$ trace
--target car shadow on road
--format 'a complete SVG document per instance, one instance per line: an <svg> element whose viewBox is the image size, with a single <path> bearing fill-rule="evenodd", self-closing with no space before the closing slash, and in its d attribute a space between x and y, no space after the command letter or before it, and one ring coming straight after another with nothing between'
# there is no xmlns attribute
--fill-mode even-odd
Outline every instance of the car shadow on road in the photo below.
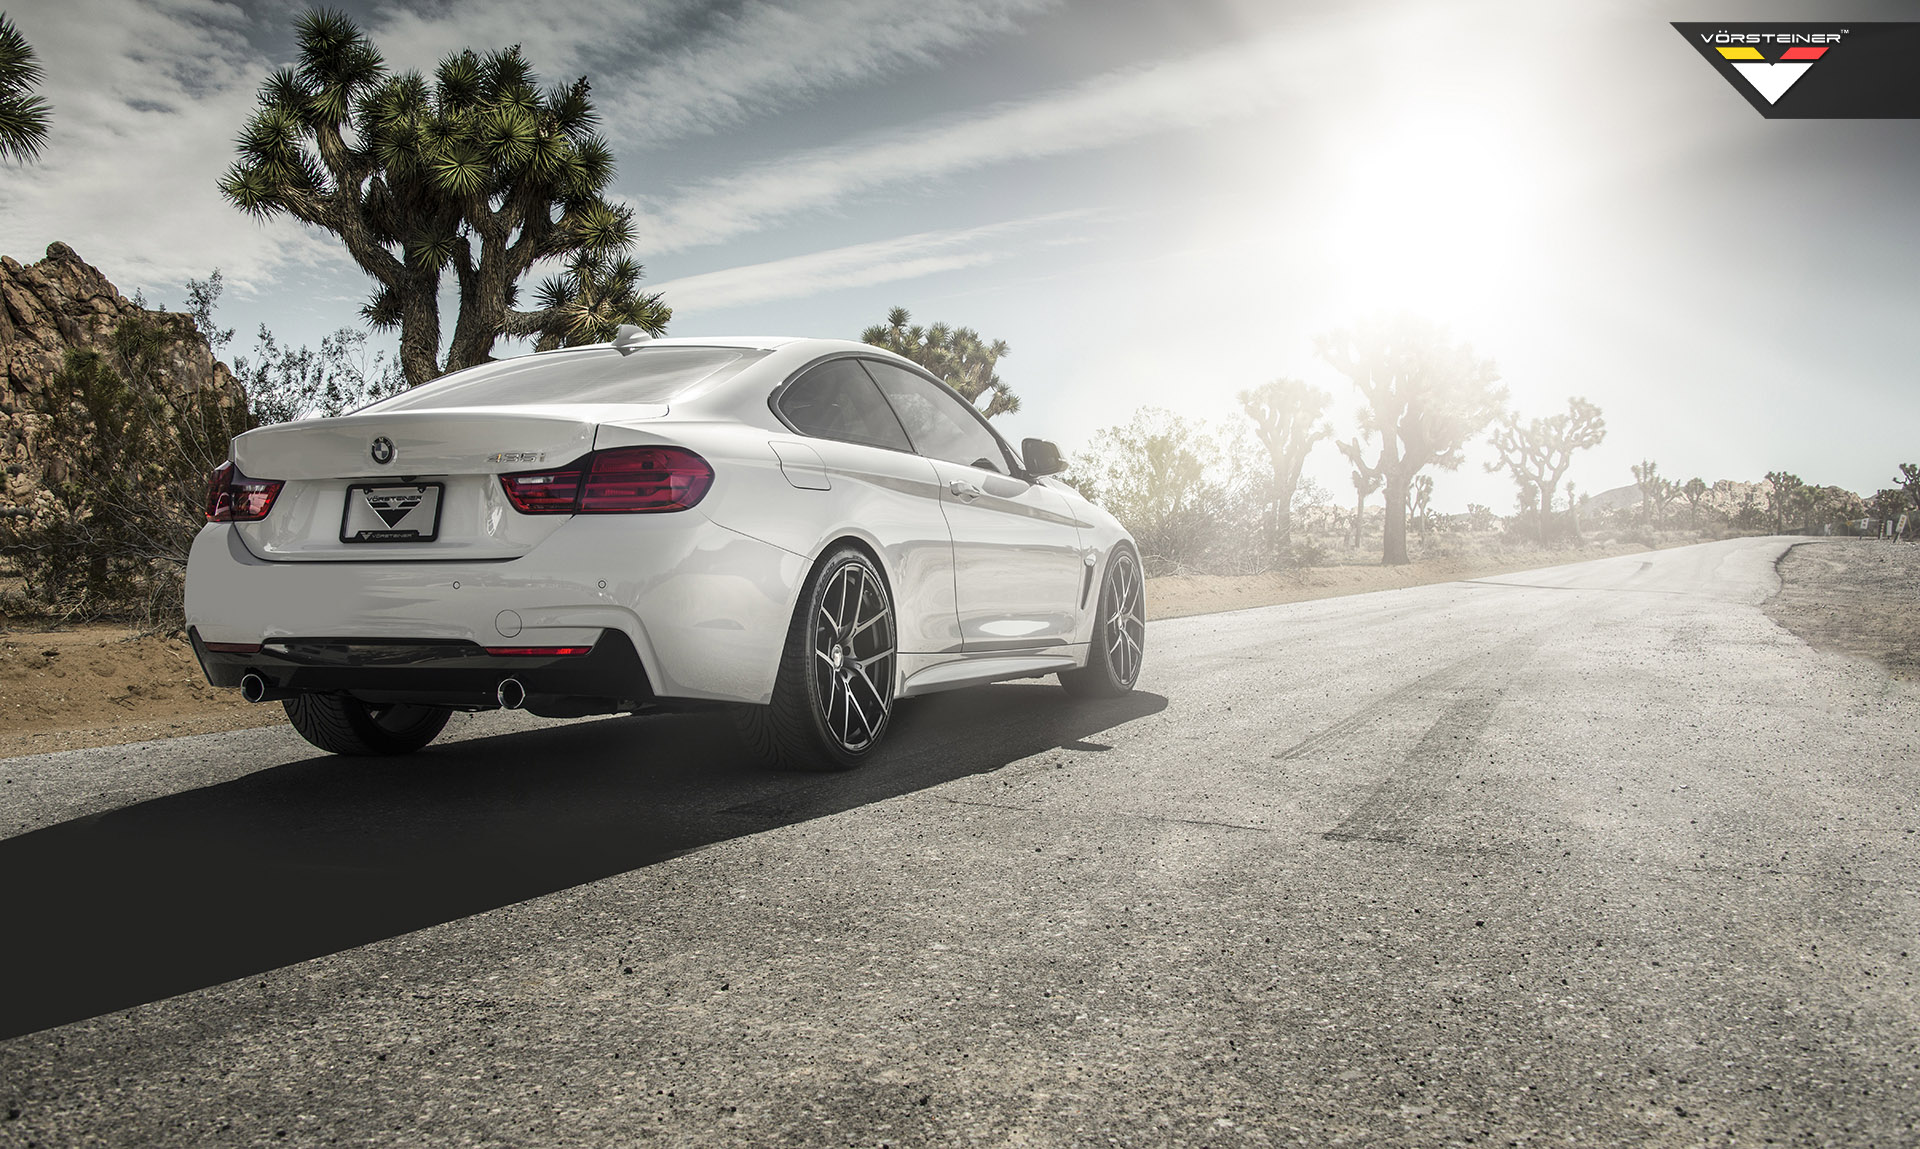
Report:
<svg viewBox="0 0 1920 1149"><path fill-rule="evenodd" d="M0 841L6 941L0 947L0 1038L12 1037L384 939L646 866L713 843L877 802L1004 766L1166 708L1164 697L1138 692L1116 700L1068 703L1056 686L998 685L902 702L883 758L849 774L775 774L745 763L724 717L668 715L608 719L436 746L406 759L313 758L267 768L228 782L147 801Z"/></svg>

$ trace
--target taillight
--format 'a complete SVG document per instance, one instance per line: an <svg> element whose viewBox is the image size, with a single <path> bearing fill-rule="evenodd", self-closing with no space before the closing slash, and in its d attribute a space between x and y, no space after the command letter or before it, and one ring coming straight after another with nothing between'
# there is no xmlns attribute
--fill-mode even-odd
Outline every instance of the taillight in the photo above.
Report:
<svg viewBox="0 0 1920 1149"><path fill-rule="evenodd" d="M239 472L232 462L222 463L210 476L206 515L210 522L244 522L265 519L285 482L278 480L253 479Z"/></svg>
<svg viewBox="0 0 1920 1149"><path fill-rule="evenodd" d="M577 466L566 470L501 475L501 482L508 499L519 512L530 514L555 513L573 513L576 509L582 471Z"/></svg>
<svg viewBox="0 0 1920 1149"><path fill-rule="evenodd" d="M709 490L715 475L710 465L696 453L677 447L641 446L598 450L562 469L501 475L501 483L510 502L519 512L531 514L613 513L654 513L684 510L697 504Z"/></svg>

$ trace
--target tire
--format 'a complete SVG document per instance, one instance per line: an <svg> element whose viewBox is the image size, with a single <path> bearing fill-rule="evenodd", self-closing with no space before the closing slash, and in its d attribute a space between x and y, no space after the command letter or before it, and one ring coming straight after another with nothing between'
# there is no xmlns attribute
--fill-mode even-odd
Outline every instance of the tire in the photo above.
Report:
<svg viewBox="0 0 1920 1149"><path fill-rule="evenodd" d="M444 729L451 711L444 707L396 704L371 705L344 694L302 694L282 701L291 724L312 745L330 753L352 756L391 756L411 753L427 745Z"/></svg>
<svg viewBox="0 0 1920 1149"><path fill-rule="evenodd" d="M1129 547L1116 548L1109 560L1096 605L1096 619L1086 668L1058 673L1060 685L1073 697L1112 698L1130 693L1138 679L1144 654L1145 630L1144 590L1138 559Z"/></svg>
<svg viewBox="0 0 1920 1149"><path fill-rule="evenodd" d="M891 597L877 564L864 550L844 545L824 557L799 599L783 652L769 705L738 708L738 728L747 750L764 764L783 770L838 771L854 768L871 757L882 740L893 710L897 631Z"/></svg>

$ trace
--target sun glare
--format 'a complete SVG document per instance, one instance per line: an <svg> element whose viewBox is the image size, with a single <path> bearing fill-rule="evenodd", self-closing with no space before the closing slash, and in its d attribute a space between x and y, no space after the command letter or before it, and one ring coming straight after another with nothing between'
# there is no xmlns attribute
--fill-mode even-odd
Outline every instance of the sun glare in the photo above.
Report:
<svg viewBox="0 0 1920 1149"><path fill-rule="evenodd" d="M1353 313L1408 309L1440 320L1464 324L1495 314L1530 290L1531 272L1527 234L1532 224L1539 177L1520 142L1495 113L1466 109L1443 112L1430 109L1348 137L1331 158L1332 196L1320 230L1324 261L1330 272L1326 302L1338 312Z"/></svg>

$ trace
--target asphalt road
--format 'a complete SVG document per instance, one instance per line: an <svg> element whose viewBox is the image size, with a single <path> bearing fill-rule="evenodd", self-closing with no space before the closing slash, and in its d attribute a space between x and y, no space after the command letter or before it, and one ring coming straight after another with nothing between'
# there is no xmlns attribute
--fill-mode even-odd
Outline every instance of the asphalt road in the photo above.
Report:
<svg viewBox="0 0 1920 1149"><path fill-rule="evenodd" d="M0 1143L599 1145L1919 1144L1920 692L1865 664L1813 651L1762 615L1784 541L1740 540L1476 581L1154 623L1142 688L1116 704L1073 705L1051 684L1009 684L904 704L888 759L850 777L772 776L741 766L712 718L668 717L548 723L508 714L467 718L415 759L372 763L317 757L282 728L0 761Z"/></svg>

